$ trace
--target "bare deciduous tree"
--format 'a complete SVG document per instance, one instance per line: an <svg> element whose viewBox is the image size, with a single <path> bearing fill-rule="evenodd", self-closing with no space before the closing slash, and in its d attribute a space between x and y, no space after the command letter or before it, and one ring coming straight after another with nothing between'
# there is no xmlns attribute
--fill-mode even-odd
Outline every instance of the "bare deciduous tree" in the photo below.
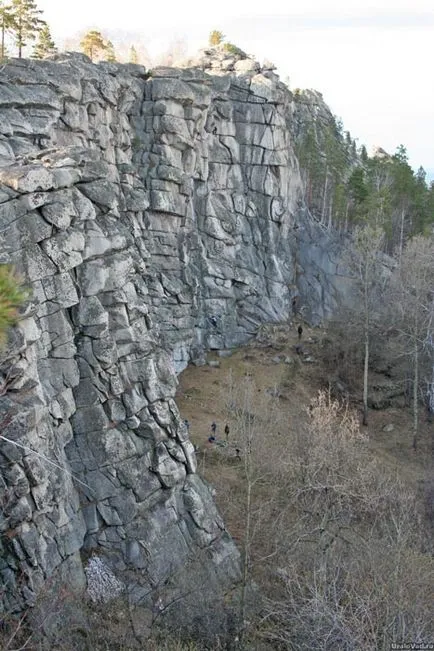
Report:
<svg viewBox="0 0 434 651"><path fill-rule="evenodd" d="M383 240L383 229L368 225L354 229L353 245L346 259L347 264L355 279L356 303L354 313L358 315L363 327L364 362L363 381L363 424L367 426L368 418L368 377L370 357L370 343L373 325L374 311L382 285L385 280L382 268L380 256Z"/></svg>
<svg viewBox="0 0 434 651"><path fill-rule="evenodd" d="M413 448L417 449L419 430L420 371L421 361L422 352L431 355L431 345L434 335L434 285L433 280L434 258L434 243L432 239L421 236L417 236L408 242L401 257L401 261L394 278L393 288L394 304L394 315L398 322L399 336L402 342L404 354L408 355L411 359L413 379L412 383L413 427ZM428 385L428 400L433 399Z"/></svg>
<svg viewBox="0 0 434 651"><path fill-rule="evenodd" d="M288 442L292 452L286 471L285 491L288 510L292 511L292 524L287 520L286 537L289 544L280 543L274 573L274 585L269 590L262 632L264 637L287 648L301 651L343 649L350 651L389 650L391 642L409 638L423 641L433 634L429 603L432 598L433 561L429 554L423 554L424 536L415 493L387 471L385 465L370 454L366 437L361 433L356 417L323 392L311 405L308 424L302 435L290 433Z"/></svg>

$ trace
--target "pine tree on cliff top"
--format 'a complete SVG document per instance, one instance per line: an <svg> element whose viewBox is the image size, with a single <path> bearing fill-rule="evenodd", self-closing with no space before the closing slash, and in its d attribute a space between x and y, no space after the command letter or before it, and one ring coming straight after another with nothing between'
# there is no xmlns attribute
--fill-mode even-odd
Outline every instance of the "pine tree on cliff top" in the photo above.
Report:
<svg viewBox="0 0 434 651"><path fill-rule="evenodd" d="M80 46L84 54L88 56L92 61L99 55L105 52L107 48L107 44L104 38L100 32L96 30L91 30L85 34L80 43Z"/></svg>
<svg viewBox="0 0 434 651"><path fill-rule="evenodd" d="M34 0L11 0L11 11L13 18L13 23L12 30L14 34L19 58L22 58L22 51L29 41L35 40L36 36L44 24L40 17L43 12L38 9Z"/></svg>
<svg viewBox="0 0 434 651"><path fill-rule="evenodd" d="M2 0L0 0L0 21L1 37L0 56L0 60L4 59L6 52L5 40L6 34L12 31L14 26L14 22L13 15L11 10L11 6Z"/></svg>
<svg viewBox="0 0 434 651"><path fill-rule="evenodd" d="M138 64L138 54L136 49L134 45L132 45L129 52L129 63Z"/></svg>
<svg viewBox="0 0 434 651"><path fill-rule="evenodd" d="M51 36L50 30L47 24L45 24L39 33L37 42L35 45L33 52L33 58L39 59L43 59L56 53L57 49L55 44Z"/></svg>

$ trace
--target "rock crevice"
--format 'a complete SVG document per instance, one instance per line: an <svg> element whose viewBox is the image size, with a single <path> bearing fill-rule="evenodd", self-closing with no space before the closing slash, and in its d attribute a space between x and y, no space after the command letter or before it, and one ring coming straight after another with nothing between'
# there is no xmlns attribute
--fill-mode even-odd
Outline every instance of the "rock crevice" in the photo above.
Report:
<svg viewBox="0 0 434 651"><path fill-rule="evenodd" d="M238 579L238 554L215 508L209 489L196 474L196 455L175 403L176 375L190 360L199 361L206 350L232 348L246 341L261 323L289 318L293 296L302 294L307 318L319 322L333 308L339 288L337 281L338 253L305 212L298 165L291 145L291 94L271 71L244 64L229 73L214 66L212 76L201 69L156 69L150 77L141 66L102 63L97 66L81 55L62 55L55 61L12 61L5 66L0 84L0 263L15 264L32 292L23 320L13 332L0 364L2 441L0 449L2 515L0 569L4 610L34 601L46 580L57 571L84 587L83 552L96 549L105 554L112 570L139 600L150 600L154 589L176 577L179 590L187 579L221 593ZM200 552L209 551L206 564Z"/></svg>

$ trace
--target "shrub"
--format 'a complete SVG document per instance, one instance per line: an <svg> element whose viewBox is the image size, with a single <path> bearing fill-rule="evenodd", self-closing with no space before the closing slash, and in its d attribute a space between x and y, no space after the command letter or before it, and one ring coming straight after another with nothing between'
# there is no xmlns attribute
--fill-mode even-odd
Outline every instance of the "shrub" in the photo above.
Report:
<svg viewBox="0 0 434 651"><path fill-rule="evenodd" d="M18 321L18 310L20 306L26 298L26 293L20 285L20 281L11 267L7 265L0 265L0 345L5 343L7 329Z"/></svg>
<svg viewBox="0 0 434 651"><path fill-rule="evenodd" d="M223 42L224 38L224 34L220 31L218 30L214 30L210 33L209 38L209 45L211 46L215 46L219 45Z"/></svg>
<svg viewBox="0 0 434 651"><path fill-rule="evenodd" d="M227 42L223 44L224 49L227 53L245 58L246 58L247 54L235 45L231 43Z"/></svg>

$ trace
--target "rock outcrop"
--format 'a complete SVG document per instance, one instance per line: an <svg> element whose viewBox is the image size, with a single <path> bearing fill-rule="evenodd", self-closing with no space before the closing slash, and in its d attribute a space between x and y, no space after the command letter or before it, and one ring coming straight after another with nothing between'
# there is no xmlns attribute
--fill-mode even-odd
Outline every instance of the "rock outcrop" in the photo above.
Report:
<svg viewBox="0 0 434 651"><path fill-rule="evenodd" d="M212 77L199 66L187 69L157 69L150 75L139 65L93 64L82 55L61 55L54 61L12 61L3 68L0 83L0 263L14 263L32 292L30 301L3 357L0 378L2 502L0 572L4 610L34 601L46 580L56 572L80 588L85 585L82 554L97 550L134 600L151 605L154 599L175 600L189 582L198 594L223 594L238 578L238 554L214 506L210 490L197 475L195 453L175 403L176 375L191 360L200 362L206 350L233 347L245 341L261 323L289 318L296 295L306 317L317 323L333 309L339 288L338 253L327 234L306 215L297 161L291 145L291 94L272 71L243 58L227 67L212 65Z"/></svg>

